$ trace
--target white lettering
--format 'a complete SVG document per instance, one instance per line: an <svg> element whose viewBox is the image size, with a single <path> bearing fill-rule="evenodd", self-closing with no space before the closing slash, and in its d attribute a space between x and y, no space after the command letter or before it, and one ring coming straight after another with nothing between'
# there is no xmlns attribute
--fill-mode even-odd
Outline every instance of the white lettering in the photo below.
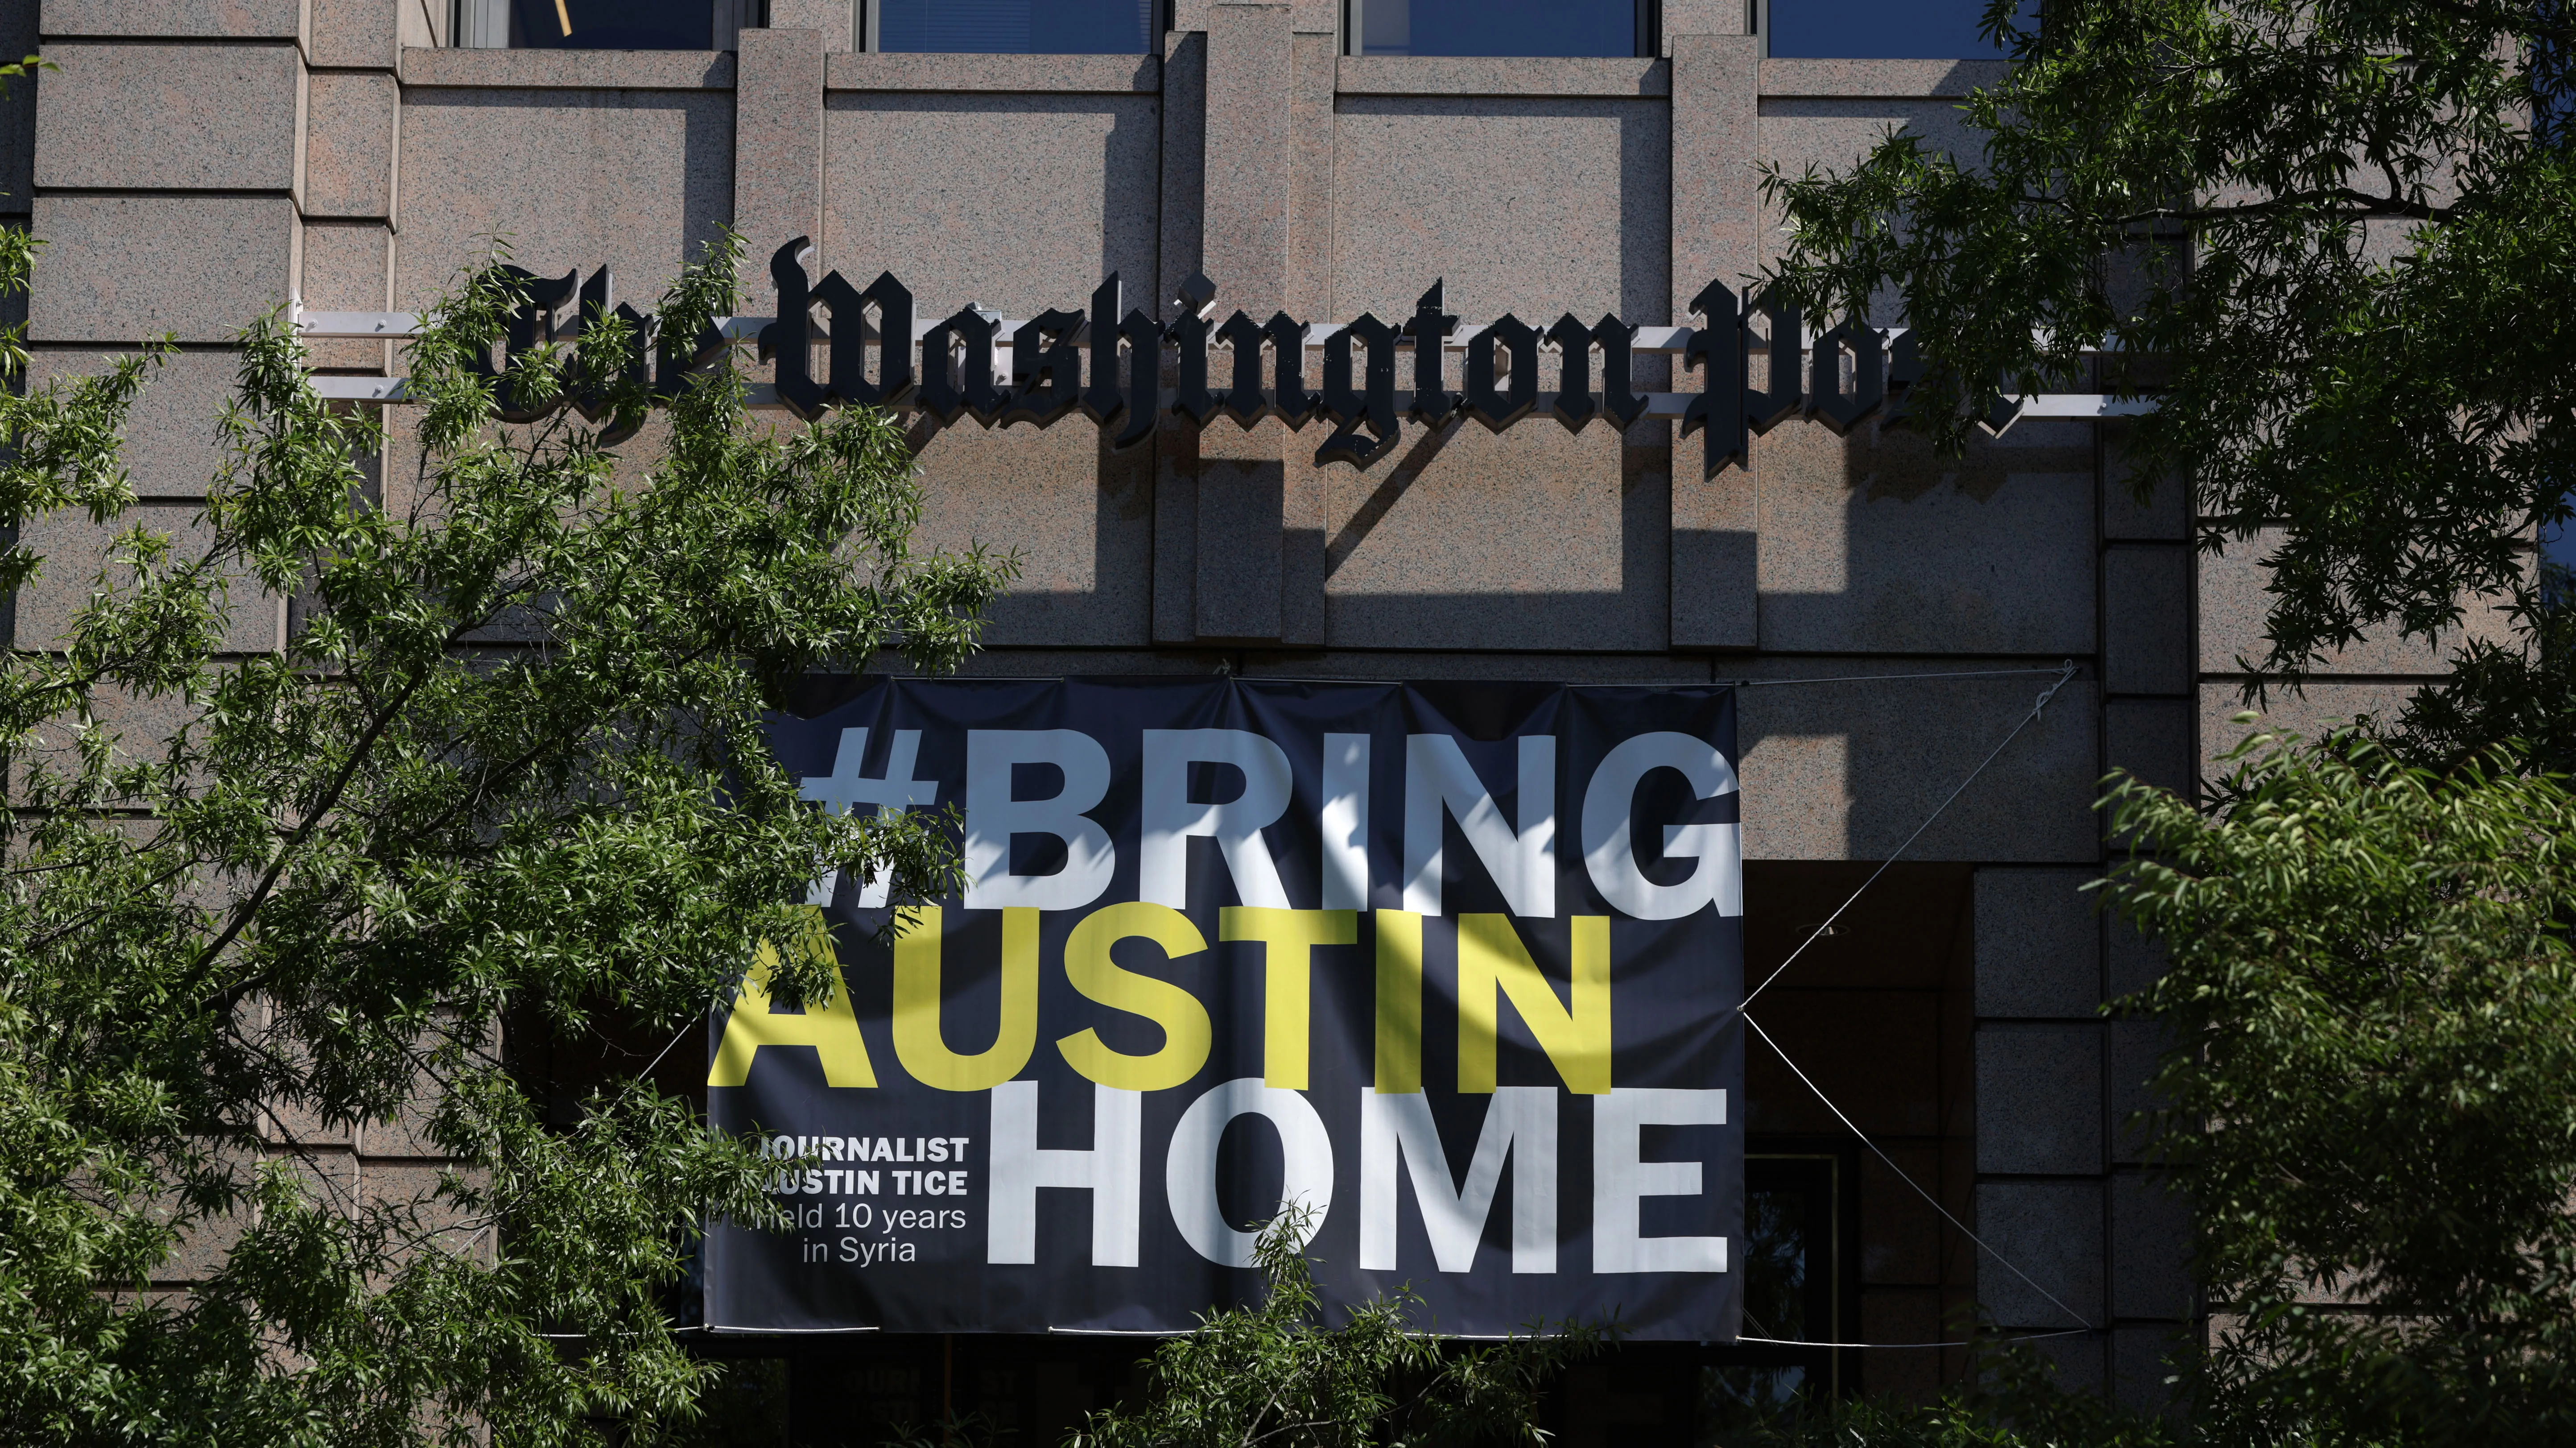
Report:
<svg viewBox="0 0 2576 1448"><path fill-rule="evenodd" d="M1111 766L1099 742L1076 730L969 730L963 905L968 909L1031 908L1068 911L1089 904L1108 888L1115 862L1115 849L1106 831L1083 813L1099 805L1108 787ZM1064 842L1067 857L1062 869L1047 875L1016 875L1008 870L1012 835L1049 834ZM1063 773L1063 787L1052 798L1019 801L1011 794L1014 765L1051 764Z"/></svg>
<svg viewBox="0 0 2576 1448"><path fill-rule="evenodd" d="M1682 733L1665 731L1637 735L1610 749L1596 769L1585 794L1581 825L1585 865L1595 886L1612 907L1641 920L1681 919L1714 902L1721 917L1741 915L1740 828L1734 823L1698 823L1663 827L1664 857L1698 858L1697 868L1680 884L1664 885L1648 880L1637 862L1633 834L1634 795L1641 780L1653 770L1671 768L1687 777L1696 798L1705 800L1736 792L1739 782L1724 756L1709 743Z"/></svg>
<svg viewBox="0 0 2576 1448"><path fill-rule="evenodd" d="M1505 821L1490 792L1466 760L1455 737L1444 734L1420 734L1407 737L1403 883L1403 909L1426 915L1442 914L1443 810L1457 819L1461 833L1500 891L1512 912L1525 917L1552 917L1555 913L1555 737L1529 734L1519 739L1516 813L1521 824L1517 834Z"/></svg>
<svg viewBox="0 0 2576 1448"><path fill-rule="evenodd" d="M844 729L838 745L832 775L800 779L800 798L821 803L827 814L840 815L859 803L874 806L880 819L903 814L909 807L930 805L936 801L937 781L913 779L921 730L895 730L884 777L868 780L860 773L870 731L861 727ZM891 871L879 870L864 888L859 903L862 908L883 908L890 897ZM810 889L807 904L829 906L837 884L838 870L825 870Z"/></svg>
<svg viewBox="0 0 2576 1448"><path fill-rule="evenodd" d="M1703 1192L1701 1161L1646 1162L1640 1159L1641 1127L1726 1124L1726 1091L1666 1088L1618 1088L1595 1098L1593 1234L1595 1273L1670 1272L1726 1272L1728 1239L1722 1236L1640 1237L1639 1200L1646 1196L1697 1196Z"/></svg>
<svg viewBox="0 0 2576 1448"><path fill-rule="evenodd" d="M1139 1260L1141 1173L1141 1093L1094 1086L1093 1148L1085 1151L1037 1148L1038 1084L1015 1080L995 1087L990 1094L992 1106L988 1264L1034 1264L1037 1197L1040 1188L1075 1188L1092 1192L1092 1265L1133 1267Z"/></svg>
<svg viewBox="0 0 2576 1448"><path fill-rule="evenodd" d="M1370 735L1329 733L1324 736L1321 797L1322 869L1321 909L1369 910L1370 864L1368 850Z"/></svg>
<svg viewBox="0 0 2576 1448"><path fill-rule="evenodd" d="M1513 1167L1512 1272L1552 1273L1556 1270L1557 1136L1558 1089L1551 1087L1500 1087L1493 1093L1465 1179L1453 1188L1446 1154L1424 1094L1387 1094L1361 1087L1361 1213L1359 1262L1364 1270L1395 1270L1398 1265L1398 1161L1410 1171L1416 1201L1440 1271L1471 1272L1508 1153Z"/></svg>
<svg viewBox="0 0 2576 1448"><path fill-rule="evenodd" d="M1179 909L1187 908L1187 840L1193 836L1216 838L1242 903L1256 907L1291 908L1261 830L1285 814L1294 787L1290 762L1277 744L1255 733L1225 729L1166 730L1143 730L1139 898ZM1188 799L1189 766L1199 761L1228 765L1242 773L1243 789L1235 799L1221 804L1194 803Z"/></svg>
<svg viewBox="0 0 2576 1448"><path fill-rule="evenodd" d="M1272 1215L1298 1204L1310 1211L1298 1244L1302 1247L1320 1227L1332 1206L1335 1167L1330 1137L1317 1111L1300 1092L1265 1086L1261 1077L1245 1077L1223 1083L1207 1091L1184 1111L1170 1138L1166 1175L1167 1197L1177 1228L1193 1248L1209 1260L1231 1267L1252 1267L1256 1233L1240 1231L1227 1221L1218 1199L1215 1176L1218 1146L1228 1124L1238 1116L1255 1113L1268 1118L1277 1131L1283 1154L1282 1196Z"/></svg>

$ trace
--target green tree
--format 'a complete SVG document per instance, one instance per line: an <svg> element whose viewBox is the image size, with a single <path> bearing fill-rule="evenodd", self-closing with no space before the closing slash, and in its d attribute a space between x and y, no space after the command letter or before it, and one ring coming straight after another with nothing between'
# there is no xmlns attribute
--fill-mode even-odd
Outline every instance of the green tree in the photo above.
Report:
<svg viewBox="0 0 2576 1448"><path fill-rule="evenodd" d="M1414 1322L1419 1301L1404 1291L1353 1307L1340 1324L1327 1323L1300 1242L1307 1234L1308 1210L1294 1205L1261 1229L1255 1242L1255 1264L1264 1279L1260 1302L1207 1314L1194 1332L1167 1340L1149 1359L1144 1400L1133 1409L1097 1411L1068 1443L1071 1448L1370 1448L1383 1444L1514 1443L1538 1447L1549 1435L1536 1424L1541 1396L1563 1365L1596 1352L1614 1333L1594 1324L1571 1324L1496 1343L1462 1344Z"/></svg>
<svg viewBox="0 0 2576 1448"><path fill-rule="evenodd" d="M1962 107L1976 153L1942 154L1912 135L1891 135L1849 168L1767 179L1792 231L1770 285L1818 314L1897 322L1884 299L1898 296L1926 364L1908 413L1946 449L1962 447L1996 395L2081 386L2092 367L2114 393L2154 392L2160 406L2131 429L2125 449L2137 488L2188 478L2209 547L2260 545L2273 570L2266 646L2248 666L2285 679L2371 632L2434 637L2476 597L2496 598L2525 627L2519 637L2479 649L2444 696L2436 734L2452 755L2507 737L2564 731L2569 677L2540 647L2531 535L2567 524L2576 472L2576 389L2565 385L2565 360L2576 348L2575 13L2563 0L2051 0L2042 8L1995 0L1985 25L2012 53L2008 75Z"/></svg>
<svg viewBox="0 0 2576 1448"><path fill-rule="evenodd" d="M2439 776L2349 732L2312 747L2258 734L2234 751L2225 811L2217 816L2129 779L2110 798L2116 828L2148 849L2116 870L2106 892L2119 911L2169 948L2172 968L2138 1001L2177 1038L2155 1084L2172 1105L2161 1148L2195 1198L2200 1274L2224 1313L2201 1383L2198 1429L2222 1443L2536 1444L2576 1442L2576 989L2568 926L2576 917L2576 800L2504 750Z"/></svg>
<svg viewBox="0 0 2576 1448"><path fill-rule="evenodd" d="M119 429L165 347L67 387L0 395L1 589L37 577L30 527L65 511L122 528L58 650L12 649L0 674L0 730L16 812L0 822L0 1440L329 1444L592 1442L606 1419L648 1441L685 1416L710 1369L676 1347L665 1300L704 1212L765 1220L757 1162L633 1072L600 1090L560 1129L511 1070L511 1030L688 1032L775 941L799 938L798 901L820 863L892 870L908 894L936 893L954 870L935 819L863 824L803 807L760 733L792 679L894 653L934 671L966 658L1009 560L912 552L920 501L900 431L871 413L785 433L747 426L742 381L721 357L669 402L662 456L637 480L572 412L526 428L496 427L485 353L518 299L502 272L469 277L409 350L421 462L376 499L357 460L378 450L375 422L317 400L278 317L250 327L200 528L171 537L132 521ZM428 1193L359 1193L300 1142L320 1130L406 1118L456 1162ZM649 405L615 324L519 365L507 382L534 402L572 391L621 431ZM686 336L733 309L737 245L729 238L678 280L658 319ZM232 621L275 611L279 595L298 601L282 651L218 659ZM791 951L775 987L805 999L832 987L823 962ZM218 1258L190 1292L152 1291L183 1247ZM0 284L24 286L33 242L2 232ZM113 726L135 709L182 717L176 729Z"/></svg>

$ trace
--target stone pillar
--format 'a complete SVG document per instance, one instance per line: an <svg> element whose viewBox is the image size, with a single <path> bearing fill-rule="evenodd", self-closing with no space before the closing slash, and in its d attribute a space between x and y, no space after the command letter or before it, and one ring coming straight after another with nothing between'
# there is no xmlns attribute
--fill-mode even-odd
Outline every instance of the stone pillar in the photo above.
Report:
<svg viewBox="0 0 2576 1448"><path fill-rule="evenodd" d="M2191 797L2198 772L2195 617L2188 486L2179 479L2162 479L2142 505L2119 456L2126 423L2105 423L2103 431L2101 606L2104 764ZM2163 1408L2168 1402L2164 1353L2197 1316L2197 1291L2188 1270L2189 1222L2187 1203L2144 1167L2144 1136L2127 1124L2154 1104L2145 1086L2161 1052L2162 1036L2150 1022L2116 1019L2106 1025L2111 1176L2107 1222L2111 1373L2118 1397L2136 1408ZM2105 994L2114 999L2142 989L2162 970L2158 955L2122 924L2107 924Z"/></svg>
<svg viewBox="0 0 2576 1448"><path fill-rule="evenodd" d="M818 280L831 266L823 219L824 54L828 36L818 29L750 29L740 31L736 86L734 225L744 234L743 303L746 314L774 314L777 297L768 272L773 251L799 235L812 238L815 253L807 260L808 274Z"/></svg>
<svg viewBox="0 0 2576 1448"><path fill-rule="evenodd" d="M1671 320L1686 324L1690 301L1713 279L1739 288L1759 270L1761 213L1754 158L1760 156L1758 41L1741 33L1672 33L1675 24L1716 25L1732 14L1740 29L1740 6L1678 8L1668 0L1665 12L1671 83ZM1670 634L1674 649L1751 649L1757 644L1757 485L1748 459L1706 476L1700 437L1674 438L1671 455ZM1692 391L1706 384L1676 366L1671 386Z"/></svg>
<svg viewBox="0 0 2576 1448"><path fill-rule="evenodd" d="M2001 1256L1979 1254L1978 1300L1998 1329L2046 1333L2105 1323L2106 1139L2103 1026L2096 1012L2102 997L2102 927L2082 886L2097 873L2088 869L1986 869L1975 875L1975 1092L1976 1231ZM2093 1389L2105 1381L2104 1342L2093 1335L2049 1339L2039 1345L2059 1364L2062 1386Z"/></svg>
<svg viewBox="0 0 2576 1448"><path fill-rule="evenodd" d="M1220 321L1237 310L1263 321L1288 302L1292 149L1290 106L1296 68L1290 8L1286 3L1223 3L1208 7L1204 148L1203 272L1218 285L1211 318ZM1212 421L1198 439L1195 633L1209 641L1276 641L1281 639L1287 431L1273 420L1245 432L1229 422Z"/></svg>

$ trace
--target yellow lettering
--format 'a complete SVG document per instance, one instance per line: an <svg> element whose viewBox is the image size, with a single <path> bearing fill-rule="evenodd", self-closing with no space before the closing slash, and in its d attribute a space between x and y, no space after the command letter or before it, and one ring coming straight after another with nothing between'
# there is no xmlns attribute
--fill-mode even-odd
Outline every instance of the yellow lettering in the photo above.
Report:
<svg viewBox="0 0 2576 1448"><path fill-rule="evenodd" d="M1612 1039L1608 916L1574 916L1571 921L1572 1004L1562 1004L1503 914L1466 914L1460 918L1457 947L1459 1016L1458 1089L1463 1093L1492 1093L1496 1086L1497 995L1506 996L1571 1092L1600 1095L1610 1090Z"/></svg>
<svg viewBox="0 0 2576 1448"><path fill-rule="evenodd" d="M988 1050L970 1056L948 1049L942 1028L943 988L941 908L921 905L900 927L895 943L892 1028L897 1057L906 1071L927 1087L954 1092L984 1092L1019 1075L1034 1051L1039 993L1039 910L1019 906L1004 910L999 1011L995 1041Z"/></svg>
<svg viewBox="0 0 2576 1448"><path fill-rule="evenodd" d="M1068 980L1088 999L1151 1020L1161 1028L1166 1040L1157 1052L1139 1056L1111 1050L1092 1028L1058 1039L1059 1050L1078 1073L1098 1084L1142 1093L1181 1085L1197 1074L1209 1056L1213 1032L1205 1007L1176 984L1125 970L1111 959L1111 946L1126 938L1151 939L1173 960L1205 950L1205 939L1183 914L1167 906L1146 902L1126 902L1105 907L1077 923L1064 945Z"/></svg>
<svg viewBox="0 0 2576 1448"><path fill-rule="evenodd" d="M1225 907L1220 910L1220 941L1261 941L1265 946L1265 1021L1264 1082L1271 1088L1305 1090L1309 1083L1311 951L1317 945L1348 945L1357 941L1356 910L1301 910L1261 907Z"/></svg>
<svg viewBox="0 0 2576 1448"><path fill-rule="evenodd" d="M815 1049L829 1087L876 1087L877 1081L837 967L829 1000L806 1002L802 1014L773 1012L769 986L782 959L775 946L764 940L741 987L706 1082L711 1087L742 1087L759 1048L797 1046ZM837 961L829 927L819 910L813 910L804 934L792 945L802 959Z"/></svg>
<svg viewBox="0 0 2576 1448"><path fill-rule="evenodd" d="M1422 1091L1421 1004L1423 969L1422 916L1414 912L1381 908L1377 913L1377 958L1375 1004L1375 1092L1387 1094L1410 1094Z"/></svg>

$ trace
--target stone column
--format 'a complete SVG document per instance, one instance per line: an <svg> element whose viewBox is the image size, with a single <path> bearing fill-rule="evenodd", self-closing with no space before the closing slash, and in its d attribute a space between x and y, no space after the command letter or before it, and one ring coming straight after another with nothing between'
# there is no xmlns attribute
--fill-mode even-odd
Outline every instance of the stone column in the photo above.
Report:
<svg viewBox="0 0 2576 1448"><path fill-rule="evenodd" d="M1671 320L1687 324L1690 303L1711 280L1741 288L1759 269L1761 214L1755 159L1760 156L1758 41L1740 32L1741 8L1731 4L1678 6L1669 0L1665 10L1671 82ZM1700 437L1672 439L1670 637L1675 649L1749 649L1757 646L1757 506L1750 457L1707 476ZM1721 33L1672 33L1676 24L1723 25L1731 15L1735 26ZM1672 387L1692 391L1706 384L1700 376L1674 367Z"/></svg>
<svg viewBox="0 0 2576 1448"><path fill-rule="evenodd" d="M828 37L819 29L752 28L740 31L736 86L734 224L747 240L742 274L745 313L774 314L777 300L768 265L774 250L800 235L812 238L814 253L807 261L808 274L819 279L829 268L823 219L824 54Z"/></svg>

